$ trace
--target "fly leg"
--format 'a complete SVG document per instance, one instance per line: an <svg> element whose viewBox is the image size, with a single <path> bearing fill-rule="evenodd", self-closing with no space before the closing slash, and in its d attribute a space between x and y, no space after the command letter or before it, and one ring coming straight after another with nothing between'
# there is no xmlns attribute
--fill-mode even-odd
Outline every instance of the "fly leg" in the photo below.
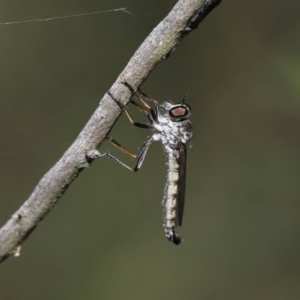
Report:
<svg viewBox="0 0 300 300"><path fill-rule="evenodd" d="M143 96L147 101L151 101L155 103L156 104L158 103L157 100L156 100L152 97L143 92L138 89L139 90L134 90L132 86L127 82L123 82L124 85L130 90L132 94L137 96L142 103L143 103L145 107L150 108L148 104L145 102L141 96Z"/></svg>
<svg viewBox="0 0 300 300"><path fill-rule="evenodd" d="M105 139L120 150L133 158L137 159L137 162L135 167L133 168L124 163L116 157L108 152L100 155L99 158L102 157L107 156L117 162L122 166L126 168L131 171L136 172L138 171L144 159L146 153L149 147L151 142L150 142L148 146L147 141L146 141L141 148L138 153L139 154L134 154L119 143L113 138L111 137L106 137ZM153 129L153 125L133 121L133 120L126 106L120 103L120 101L118 100L108 91L109 96L113 99L123 112L124 110L126 114L126 115L129 120L131 124L137 127L147 129ZM146 109L140 105L132 101L131 102L135 105L143 112L147 114L149 114L148 113L147 109Z"/></svg>
<svg viewBox="0 0 300 300"><path fill-rule="evenodd" d="M124 110L126 114L126 115L129 120L131 124L137 127L147 129L151 129L154 127L151 125L133 121L133 120L126 106L124 105L111 94L109 90L108 93L107 91L108 95L113 99L123 112ZM139 110L148 115L148 110L143 107L135 102L131 100L130 102L136 106Z"/></svg>
<svg viewBox="0 0 300 300"><path fill-rule="evenodd" d="M131 85L127 82L123 82L124 85L130 90L132 94L137 96L138 99L142 102L144 106L150 110L151 108L144 100L150 101L154 103L156 106L158 103L158 101L138 89L139 90L134 90ZM133 104L135 104L134 102Z"/></svg>
<svg viewBox="0 0 300 300"><path fill-rule="evenodd" d="M144 160L146 154L152 141L152 137L148 138L142 146L137 154L133 153L124 147L113 138L111 137L106 137L106 140L116 147L120 150L133 158L137 159L136 166L133 168L124 163L116 157L108 152L100 155L98 158L102 157L107 156L117 162L122 166L133 172L137 172L140 168ZM125 111L126 115L129 120L131 124L137 127L147 129L153 129L153 125L133 121L133 120L126 106L124 105L117 99L112 95L110 91L107 91L108 95L115 101L122 111ZM130 102L136 106L140 110L148 115L148 108L151 108L147 104L142 101L145 105L147 109L143 107L135 102L131 100Z"/></svg>
<svg viewBox="0 0 300 300"><path fill-rule="evenodd" d="M108 152L101 155L99 158L102 157L107 156L112 159L118 163L122 166L133 172L137 172L141 167L142 165L148 150L153 140L155 140L155 135L153 135L146 140L136 155L124 147L115 140L112 138L107 138L108 141L116 147L133 158L137 158L137 162L134 168L132 168Z"/></svg>
<svg viewBox="0 0 300 300"><path fill-rule="evenodd" d="M144 106L148 108L148 111L143 111L147 114L148 120L149 118L150 123L157 122L157 114L155 111L159 105L158 101L148 95L144 93L139 90L134 90L130 84L126 82L123 82L123 83L131 92L134 95L141 101ZM155 105L155 110L148 105L145 101L145 100L153 102ZM131 99L131 103L139 107L141 106L137 104L137 103L132 100Z"/></svg>

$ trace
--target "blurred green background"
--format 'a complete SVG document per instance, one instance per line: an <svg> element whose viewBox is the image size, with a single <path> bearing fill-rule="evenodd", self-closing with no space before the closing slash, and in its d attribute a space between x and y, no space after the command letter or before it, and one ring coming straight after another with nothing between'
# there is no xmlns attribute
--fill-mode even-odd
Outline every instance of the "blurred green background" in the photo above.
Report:
<svg viewBox="0 0 300 300"><path fill-rule="evenodd" d="M300 180L300 17L300 2L295 0L280 1L262 0L246 1L224 1L192 34L177 47L170 58L157 67L143 86L143 90L157 99L179 101L189 90L188 103L192 106L194 135L188 154L186 204L183 226L178 232L184 237L184 244L176 246L166 240L163 235L161 202L166 174L165 158L160 143L153 145L140 172L135 175L106 158L96 162L79 176L56 206L25 243L19 258L9 258L0 267L0 300L77 299L150 299L259 300L300 299L300 216L299 212ZM0 159L1 177L0 224L4 223L30 194L39 180L61 156L83 127L97 106L99 100L110 87L139 45L177 1L86 1L52 0L36 1L4 0L1 5L0 22L29 20L127 7L134 15L118 12L50 21L0 26L1 58L0 81ZM134 152L149 133L132 127L123 115L111 135ZM135 163L105 143L100 151L108 149L129 164ZM146 117L129 107L136 119L142 122Z"/></svg>

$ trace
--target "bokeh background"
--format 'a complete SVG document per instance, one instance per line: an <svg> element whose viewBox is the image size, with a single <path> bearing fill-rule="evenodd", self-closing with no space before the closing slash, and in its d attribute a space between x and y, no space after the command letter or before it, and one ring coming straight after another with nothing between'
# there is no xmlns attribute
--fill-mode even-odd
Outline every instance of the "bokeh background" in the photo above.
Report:
<svg viewBox="0 0 300 300"><path fill-rule="evenodd" d="M186 204L183 226L179 231L185 242L177 247L165 240L163 232L161 202L166 174L165 158L160 144L153 145L140 172L135 175L106 158L96 162L79 176L56 206L23 245L20 257L7 259L0 267L0 300L121 299L287 300L300 299L300 201L300 34L300 2L295 0L278 1L264 0L242 1L225 1L191 34L177 48L170 57L156 68L143 86L144 91L162 101L171 99L177 103L189 90L188 103L192 106L194 135L188 154ZM37 1L3 0L0 12L0 23L69 15L127 7L132 14L113 12L51 21L0 25L0 153L0 220L1 226L27 198L39 180L61 156L86 123L103 95L113 83L139 45L177 1L142 1L49 0ZM132 127L123 115L111 135L134 152L150 132ZM109 150L129 164L135 163L105 143L101 151ZM146 117L131 107L136 120L144 121Z"/></svg>

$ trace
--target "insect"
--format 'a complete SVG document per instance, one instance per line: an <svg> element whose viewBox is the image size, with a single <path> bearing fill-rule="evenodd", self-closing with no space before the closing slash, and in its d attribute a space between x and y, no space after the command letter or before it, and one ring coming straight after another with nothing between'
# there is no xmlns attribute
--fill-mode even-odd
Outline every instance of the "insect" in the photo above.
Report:
<svg viewBox="0 0 300 300"><path fill-rule="evenodd" d="M149 124L145 124L133 121L126 107L125 107L108 92L111 97L125 112L129 120L134 126L155 131L155 133L148 137L136 155L132 153L111 137L105 138L115 146L132 157L137 159L136 167L132 168L127 165L111 154L107 153L100 155L102 156L106 155L126 168L136 173L141 168L148 150L153 141L161 141L165 152L167 156L167 179L162 202L164 217L164 229L166 238L177 245L181 243L182 239L175 230L176 227L182 225L183 214L184 210L186 170L186 146L192 137L193 131L191 123L188 119L192 110L189 105L185 103L185 97L180 104L173 104L166 102L159 104L156 100L145 94L139 91L134 91L129 84L124 83L138 99L142 102L142 106L132 100L130 102L147 115ZM151 108L145 101L152 101L156 107Z"/></svg>

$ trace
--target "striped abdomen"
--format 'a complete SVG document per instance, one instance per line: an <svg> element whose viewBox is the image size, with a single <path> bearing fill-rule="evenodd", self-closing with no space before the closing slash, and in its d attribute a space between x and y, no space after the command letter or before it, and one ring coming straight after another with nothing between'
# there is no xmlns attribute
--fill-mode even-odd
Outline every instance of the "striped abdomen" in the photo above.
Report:
<svg viewBox="0 0 300 300"><path fill-rule="evenodd" d="M182 180L180 172L181 168L180 163L180 150L175 150L171 153L168 153L168 160L167 181L165 189L164 196L162 204L164 209L164 224L165 236L177 246L183 239L176 233L175 228L176 226L181 225L183 208L179 206L184 204L180 200L180 183Z"/></svg>

